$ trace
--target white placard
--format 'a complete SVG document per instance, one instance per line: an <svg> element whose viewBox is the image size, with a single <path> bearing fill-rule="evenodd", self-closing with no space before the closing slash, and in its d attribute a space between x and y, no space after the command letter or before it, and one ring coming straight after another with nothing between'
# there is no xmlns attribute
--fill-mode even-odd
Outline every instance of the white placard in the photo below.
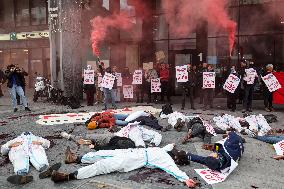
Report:
<svg viewBox="0 0 284 189"><path fill-rule="evenodd" d="M255 78L257 74L255 70L252 68L248 68L250 69L245 69L246 75L247 76L243 79L248 83L246 84L254 84Z"/></svg>
<svg viewBox="0 0 284 189"><path fill-rule="evenodd" d="M110 91L113 87L115 79L115 76L109 73L105 73L105 74L102 79L102 84L100 85L104 88L110 89Z"/></svg>
<svg viewBox="0 0 284 189"><path fill-rule="evenodd" d="M151 79L151 93L154 93L161 92L161 86L160 79L158 78L156 79Z"/></svg>
<svg viewBox="0 0 284 189"><path fill-rule="evenodd" d="M217 135L212 125L210 124L206 121L202 121L203 123L203 125L206 129L206 131L214 136L218 136Z"/></svg>
<svg viewBox="0 0 284 189"><path fill-rule="evenodd" d="M122 86L122 78L121 73L116 73L117 82L117 86Z"/></svg>
<svg viewBox="0 0 284 189"><path fill-rule="evenodd" d="M177 82L187 82L188 80L188 76L187 65L183 65L185 66L176 66L176 76Z"/></svg>
<svg viewBox="0 0 284 189"><path fill-rule="evenodd" d="M123 92L124 98L131 98L132 100L133 96L133 86L131 85L123 85Z"/></svg>
<svg viewBox="0 0 284 189"><path fill-rule="evenodd" d="M263 77L262 78L264 82L268 88L270 92L273 92L281 88L282 87L281 85L275 76L271 73Z"/></svg>
<svg viewBox="0 0 284 189"><path fill-rule="evenodd" d="M274 147L277 155L284 155L284 140L281 141L275 144L273 144Z"/></svg>
<svg viewBox="0 0 284 189"><path fill-rule="evenodd" d="M143 63L143 68L144 70L148 70L153 69L153 62L148 62L150 63Z"/></svg>
<svg viewBox="0 0 284 189"><path fill-rule="evenodd" d="M84 84L94 84L94 80L95 74L94 70L84 70Z"/></svg>
<svg viewBox="0 0 284 189"><path fill-rule="evenodd" d="M215 72L203 72L203 88L215 88Z"/></svg>
<svg viewBox="0 0 284 189"><path fill-rule="evenodd" d="M196 172L209 184L214 184L222 182L227 178L230 174L238 165L232 158L231 161L231 166L228 172L223 173L216 171L211 170L207 168L208 169L195 169Z"/></svg>
<svg viewBox="0 0 284 189"><path fill-rule="evenodd" d="M143 71L141 70L135 70L133 74L133 80L132 84L142 84Z"/></svg>
<svg viewBox="0 0 284 189"><path fill-rule="evenodd" d="M232 74L230 74L225 83L223 87L223 89L231 93L234 93L238 86L240 82L240 80L236 75Z"/></svg>

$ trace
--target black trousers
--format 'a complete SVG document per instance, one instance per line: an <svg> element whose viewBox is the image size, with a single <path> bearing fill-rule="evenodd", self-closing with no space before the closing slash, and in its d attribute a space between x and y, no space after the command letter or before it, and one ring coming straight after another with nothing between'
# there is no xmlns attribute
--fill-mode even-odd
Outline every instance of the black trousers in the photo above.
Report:
<svg viewBox="0 0 284 189"><path fill-rule="evenodd" d="M228 109L236 110L236 104L237 94L235 93L229 93L228 91L227 98L227 105Z"/></svg>
<svg viewBox="0 0 284 189"><path fill-rule="evenodd" d="M252 107L253 94L253 90L254 86L252 85L246 85L245 88L245 93L243 103L243 108L247 110L251 109Z"/></svg>
<svg viewBox="0 0 284 189"><path fill-rule="evenodd" d="M87 104L89 106L93 106L94 100L95 89L87 89L85 90L86 94Z"/></svg>
<svg viewBox="0 0 284 189"><path fill-rule="evenodd" d="M214 89L208 88L204 89L203 89L204 105L204 107L210 106L211 109L213 106L213 105Z"/></svg>
<svg viewBox="0 0 284 189"><path fill-rule="evenodd" d="M189 98L192 110L194 107L194 87L189 87L185 88L184 86L182 96L182 109L186 108L185 107L185 103L187 94L189 95Z"/></svg>
<svg viewBox="0 0 284 189"><path fill-rule="evenodd" d="M137 104L138 103L140 102L143 103L144 95L144 88L140 86L137 86L136 91Z"/></svg>
<svg viewBox="0 0 284 189"><path fill-rule="evenodd" d="M204 102L204 90L206 89L202 89L202 85L199 89L200 105L201 104L205 103Z"/></svg>
<svg viewBox="0 0 284 189"><path fill-rule="evenodd" d="M148 102L151 103L152 101L151 102L152 98L151 98L153 94L154 100L155 102L157 99L157 93L151 93L151 82L146 82L146 86L148 98Z"/></svg>
<svg viewBox="0 0 284 189"><path fill-rule="evenodd" d="M161 81L161 101L164 101L164 98L165 94L166 94L168 102L172 101L170 99L169 83L168 81Z"/></svg>
<svg viewBox="0 0 284 189"><path fill-rule="evenodd" d="M269 89L264 89L263 93L264 91L264 104L266 108L272 108L273 106L272 105L273 97L273 93L268 90Z"/></svg>

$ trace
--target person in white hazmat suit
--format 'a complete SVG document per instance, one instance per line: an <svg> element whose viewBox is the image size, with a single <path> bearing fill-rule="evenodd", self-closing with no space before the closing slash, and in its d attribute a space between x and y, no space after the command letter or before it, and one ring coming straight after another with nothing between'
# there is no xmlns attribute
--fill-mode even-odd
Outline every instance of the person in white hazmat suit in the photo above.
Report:
<svg viewBox="0 0 284 189"><path fill-rule="evenodd" d="M69 163L88 163L92 165L83 167L72 173L68 174L55 171L52 172L51 180L56 183L66 181L78 179L84 179L92 177L99 175L106 174L118 171L119 172L127 172L138 169L143 167L152 168L157 168L162 170L173 176L180 181L185 183L188 187L192 187L197 183L188 177L186 173L180 170L176 164L183 165L187 165L191 162L185 156L186 156L185 152L181 154L181 153L174 148L174 144L169 144L163 148L155 147L145 148L106 150L102 150L95 152L90 152L81 157L74 154L68 148L65 154L65 162L68 158Z"/></svg>
<svg viewBox="0 0 284 189"><path fill-rule="evenodd" d="M136 147L146 147L145 141L150 143L150 145L159 146L159 143L160 145L162 139L162 135L155 131L147 129L144 127L139 125L139 122L133 122L135 123L130 123L115 133L99 134L96 133L92 134L88 134L84 137L72 135L62 131L61 135L62 137L73 140L80 144L89 144L93 143L98 146L104 146L108 145L109 141L115 136L119 137L123 137L131 139L135 144Z"/></svg>
<svg viewBox="0 0 284 189"><path fill-rule="evenodd" d="M1 151L1 155L8 155L11 162L13 164L15 175L8 177L6 180L14 184L23 184L33 181L33 176L27 176L29 171L29 167L30 163L35 167L35 169L41 172L45 170L45 172L41 173L39 177L42 179L51 176L52 171L60 168L61 164L58 163L50 167L48 161L45 151L50 145L50 141L38 136L36 136L29 132L25 132L21 134L21 135L14 139L9 141L3 145L2 144Z"/></svg>

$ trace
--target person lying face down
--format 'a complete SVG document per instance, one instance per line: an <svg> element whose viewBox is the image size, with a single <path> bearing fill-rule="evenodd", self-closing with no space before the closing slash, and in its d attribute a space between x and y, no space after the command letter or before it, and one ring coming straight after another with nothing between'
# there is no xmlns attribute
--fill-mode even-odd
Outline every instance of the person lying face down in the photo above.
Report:
<svg viewBox="0 0 284 189"><path fill-rule="evenodd" d="M157 146L161 143L162 137L162 135L155 131L140 126L138 122L133 122L135 123L130 123L126 126L120 129L118 132L114 133L96 134L98 133L88 134L84 136L84 137L72 135L62 131L61 135L62 137L73 140L80 144L88 144L86 145L94 144L94 148L95 150L120 149L130 148L141 147L146 147L145 141L146 142L148 142L150 146ZM124 144L127 143L126 145Z"/></svg>
<svg viewBox="0 0 284 189"><path fill-rule="evenodd" d="M66 181L78 179L83 179L93 177L99 175L106 174L118 171L119 172L127 172L138 169L143 167L150 168L156 168L161 169L169 174L173 176L180 181L183 182L189 187L195 186L196 183L188 177L186 173L182 171L177 167L176 163L187 165L191 162L184 158L179 158L187 155L174 149L174 144L170 144L162 148L156 147L145 148L127 149L106 150L102 150L94 152L90 152L82 156L77 156L70 151L70 148L67 148L65 155L65 160L71 160L67 163L88 163L91 165L83 167L72 173L61 173L53 170L51 180L56 183ZM72 156L72 158L68 157Z"/></svg>

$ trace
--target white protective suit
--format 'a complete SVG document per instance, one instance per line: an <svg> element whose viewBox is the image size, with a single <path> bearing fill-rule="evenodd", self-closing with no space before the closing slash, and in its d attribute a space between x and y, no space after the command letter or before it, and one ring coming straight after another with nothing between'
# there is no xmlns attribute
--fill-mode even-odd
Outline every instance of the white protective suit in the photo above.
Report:
<svg viewBox="0 0 284 189"><path fill-rule="evenodd" d="M266 135L269 130L271 130L271 128L262 114L258 114L260 115L252 115L245 117L245 120L249 123L250 127L249 125L249 130L253 131L257 131L259 136L263 136Z"/></svg>
<svg viewBox="0 0 284 189"><path fill-rule="evenodd" d="M49 166L47 158L45 151L45 149L49 148L51 142L41 137L36 136L31 133L27 132L28 133L22 133L21 135L14 139L9 141L1 147L1 155L5 155L9 154L9 158L12 163L14 168L14 172L19 175L23 174L28 173L29 169L29 162L39 171L40 169L44 167ZM17 142L22 142L22 144L16 147L9 148L10 145ZM43 144L41 145L32 144L33 140L35 142L40 142Z"/></svg>
<svg viewBox="0 0 284 189"><path fill-rule="evenodd" d="M163 114L162 114L159 116L163 119L168 118L168 124L172 126L173 128L177 122L178 119L181 119L183 123L184 122L189 121L191 119L195 117L199 117L197 116L186 116L183 114L179 112L176 111L172 113L167 115Z"/></svg>
<svg viewBox="0 0 284 189"><path fill-rule="evenodd" d="M147 148L125 149L107 150L103 150L95 152L90 152L84 155L81 160L82 163L92 163L92 165L86 166L82 168L78 169L77 179L83 179L92 177L97 175L106 174L117 171L122 172L127 172L144 167L151 168L158 168L170 174L180 181L184 182L189 178L186 173L180 170L177 166L174 161L171 157L167 152L172 150L174 146L173 144L169 144L163 148L155 147Z"/></svg>
<svg viewBox="0 0 284 189"><path fill-rule="evenodd" d="M239 122L240 117L239 119L239 117L235 117L231 115L226 114L222 116L214 117L213 119L215 122L217 127L221 128L222 130L226 130L230 128L234 128L235 129L239 132L242 132L240 131L244 129L242 128L240 123Z"/></svg>
<svg viewBox="0 0 284 189"><path fill-rule="evenodd" d="M162 139L162 135L155 131L147 129L141 126L139 126L139 122L133 122L135 123L130 123L126 126L122 128L119 132L115 133L116 136L122 137L126 137L134 141L136 147L137 146L141 146L145 147L145 142L148 142L155 145L155 146L159 146L159 143L160 145Z"/></svg>

